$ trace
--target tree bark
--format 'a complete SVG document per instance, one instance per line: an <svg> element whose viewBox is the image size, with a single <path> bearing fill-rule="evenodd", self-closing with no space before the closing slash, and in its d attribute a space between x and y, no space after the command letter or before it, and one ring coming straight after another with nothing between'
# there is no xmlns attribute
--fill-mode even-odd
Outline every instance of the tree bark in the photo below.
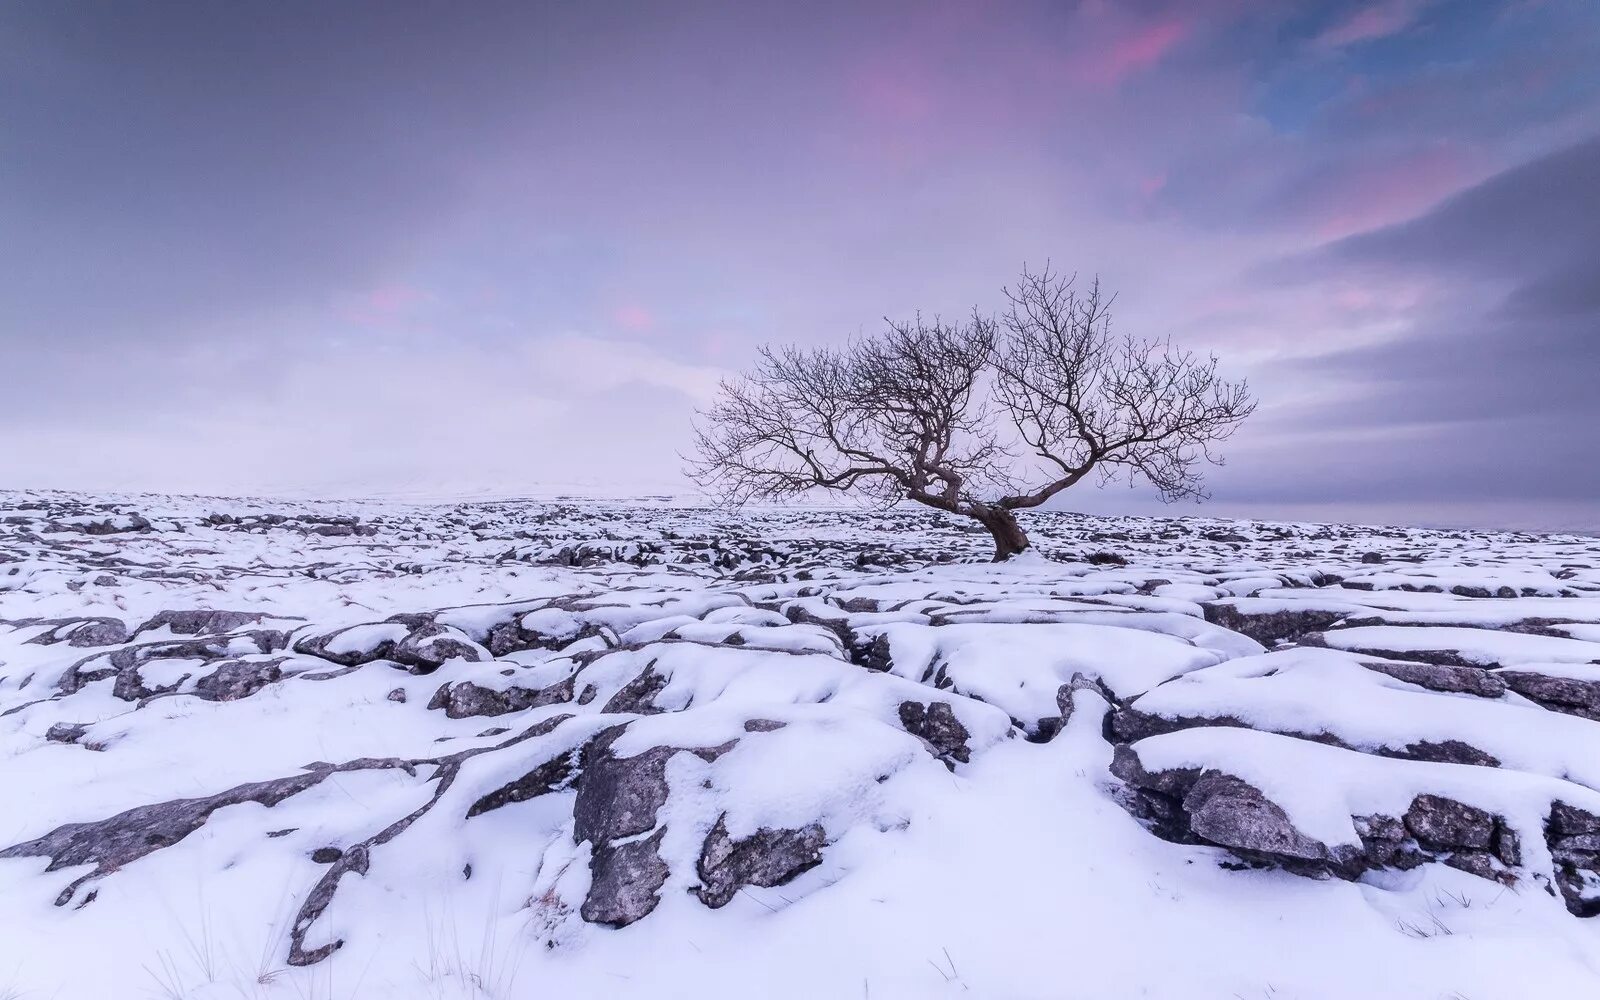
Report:
<svg viewBox="0 0 1600 1000"><path fill-rule="evenodd" d="M1011 511L1001 507L985 507L978 510L974 515L990 532L995 544L994 562L1003 562L1021 553L1030 547L1030 542Z"/></svg>

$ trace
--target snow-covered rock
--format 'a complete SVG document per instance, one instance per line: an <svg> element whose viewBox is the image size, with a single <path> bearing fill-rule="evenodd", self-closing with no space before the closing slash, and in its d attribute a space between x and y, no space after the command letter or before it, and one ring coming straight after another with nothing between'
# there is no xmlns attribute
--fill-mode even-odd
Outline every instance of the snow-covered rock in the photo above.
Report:
<svg viewBox="0 0 1600 1000"><path fill-rule="evenodd" d="M1581 996L1599 985L1600 869L1600 541L1580 537L1038 513L1030 522L1040 557L991 566L982 536L925 511L763 507L738 516L658 502L425 506L3 493L0 517L0 778L11 806L0 841L1 994L251 997L350 996L1138 996Z"/></svg>

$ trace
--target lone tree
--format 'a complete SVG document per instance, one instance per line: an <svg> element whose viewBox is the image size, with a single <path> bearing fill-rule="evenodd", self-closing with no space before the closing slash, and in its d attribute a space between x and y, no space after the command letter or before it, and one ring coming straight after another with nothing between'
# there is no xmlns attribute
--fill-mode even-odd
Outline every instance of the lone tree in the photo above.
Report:
<svg viewBox="0 0 1600 1000"><path fill-rule="evenodd" d="M814 489L854 492L887 504L906 499L979 521L993 535L996 561L1009 559L1030 547L1013 511L1038 506L1091 474L1149 481L1166 501L1203 497L1202 464L1222 464L1212 447L1229 436L1256 407L1245 383L1220 379L1215 356L1202 358L1164 342L1112 336L1109 298L1096 282L1083 294L1047 267L1041 272L1024 271L998 320L975 313L959 324L917 317L839 348L762 347L755 368L721 385L718 399L697 420L695 451L687 469L702 487L730 504L789 497Z"/></svg>

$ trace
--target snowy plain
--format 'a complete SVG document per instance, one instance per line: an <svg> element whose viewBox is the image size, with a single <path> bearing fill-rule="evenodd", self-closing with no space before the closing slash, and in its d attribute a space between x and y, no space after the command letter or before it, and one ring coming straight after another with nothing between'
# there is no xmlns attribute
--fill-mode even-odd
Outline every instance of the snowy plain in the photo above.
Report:
<svg viewBox="0 0 1600 1000"><path fill-rule="evenodd" d="M1027 522L1038 553L991 566L986 536L931 511L809 507L720 512L669 501L330 502L6 492L0 511L0 997L339 998L437 997L1512 998L1600 993L1600 744L1600 539L1577 536L1038 513Z"/></svg>

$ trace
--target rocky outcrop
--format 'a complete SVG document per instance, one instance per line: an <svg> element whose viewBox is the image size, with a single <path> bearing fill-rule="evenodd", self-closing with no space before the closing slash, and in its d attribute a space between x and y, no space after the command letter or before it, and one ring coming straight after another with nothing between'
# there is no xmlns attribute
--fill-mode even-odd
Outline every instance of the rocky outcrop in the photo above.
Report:
<svg viewBox="0 0 1600 1000"><path fill-rule="evenodd" d="M631 680L616 692L603 706L602 711L609 714L630 714L645 715L658 713L662 710L654 704L654 699L667 685L669 678L653 669L656 662L652 660Z"/></svg>
<svg viewBox="0 0 1600 1000"><path fill-rule="evenodd" d="M1250 599L1238 599L1229 601L1209 602L1201 606L1207 621L1247 636L1269 648L1282 641L1295 641L1308 634L1322 631L1338 623L1349 614L1348 610L1309 607L1284 608L1273 602L1257 602Z"/></svg>
<svg viewBox="0 0 1600 1000"><path fill-rule="evenodd" d="M1233 715L1223 714L1204 716L1168 716L1142 711L1137 700L1131 704L1119 705L1109 717L1110 734L1121 743L1130 744L1149 737L1190 729L1213 727L1250 729L1392 758L1493 767L1499 767L1501 763L1495 756L1462 740L1427 741L1419 740L1395 745L1378 743L1355 746L1326 731L1309 732L1281 726L1253 725Z"/></svg>
<svg viewBox="0 0 1600 1000"><path fill-rule="evenodd" d="M797 829L759 829L749 836L736 839L730 836L724 814L717 821L704 843L696 868L701 884L692 890L701 901L712 908L719 908L729 903L739 890L747 886L770 888L788 883L821 862L826 833L819 823Z"/></svg>
<svg viewBox="0 0 1600 1000"><path fill-rule="evenodd" d="M1444 693L1468 694L1485 698L1497 698L1502 696L1508 688L1503 675L1480 667L1469 666L1403 662L1390 660L1369 660L1361 663L1366 668L1433 691Z"/></svg>
<svg viewBox="0 0 1600 1000"><path fill-rule="evenodd" d="M0 585L8 606L80 616L0 622L0 680L0 704L29 766L138 776L105 812L78 812L67 792L48 804L56 828L5 850L21 874L17 890L79 906L95 896L83 880L108 878L157 850L211 878L263 846L285 864L297 912L276 965L324 961L383 907L335 907L338 892L384 890L423 870L432 883L512 876L532 885L524 901L542 953L679 909L726 908L697 920L745 921L888 857L964 807L1016 810L972 832L1058 818L1041 796L1111 794L1156 835L1191 846L1181 859L1339 879L1437 864L1524 889L1518 904L1600 914L1600 770L1586 758L1585 720L1600 719L1599 683L1582 656L1600 565L1572 540L1523 559L1524 539L1318 526L1092 519L1038 511L1037 550L1063 562L957 567L988 543L953 519L902 511L712 515L662 507L628 525L590 505L473 505L350 515L206 507L131 539L94 540L45 527L121 519L123 510L50 500L0 520ZM332 755L357 744L404 756L310 763L300 772L191 799L195 792L282 772L238 756L297 733ZM1439 631L1438 654L1405 650L1444 622L1498 634L1471 649ZM1361 625L1374 627L1369 654L1310 649ZM347 797L322 781L339 770L385 771ZM1362 892L1406 894L1419 879L1373 878ZM1557 638L1558 667L1518 641ZM307 624L265 611L321 608L328 618ZM1095 787L1106 752L1121 783ZM1191 766L1146 770L1158 751ZM1382 548L1380 569L1361 568L1365 548ZM215 759L162 771L186 752ZM489 601L425 610L434 585L438 601ZM843 842L838 873L817 870ZM1081 810L1084 826L1107 821L1102 809ZM994 629L958 643L964 625ZM199 593L221 609L184 606Z"/></svg>
<svg viewBox="0 0 1600 1000"><path fill-rule="evenodd" d="M50 742L70 744L79 742L86 735L89 728L88 724L70 723L55 723L50 726L46 733L46 740Z"/></svg>
<svg viewBox="0 0 1600 1000"><path fill-rule="evenodd" d="M490 658L488 652L459 630L430 622L419 624L394 647L389 658L406 665L415 673L430 674L451 659L479 662Z"/></svg>
<svg viewBox="0 0 1600 1000"><path fill-rule="evenodd" d="M62 642L73 648L88 648L118 645L129 642L130 634L124 622L119 619L106 617L93 618L31 619L9 622L13 627L44 626L48 630L29 640L29 644L42 645L51 645Z"/></svg>
<svg viewBox="0 0 1600 1000"><path fill-rule="evenodd" d="M1297 830L1288 814L1258 788L1233 775L1213 769L1180 769L1151 773L1142 766L1135 748L1125 745L1117 747L1111 771L1128 784L1122 802L1157 835L1176 842L1208 844L1223 848L1247 863L1276 867L1301 875L1355 879L1371 869L1406 868L1436 861L1509 886L1516 881L1514 870L1523 862L1519 836L1502 817L1466 803L1429 793L1416 796L1401 817L1379 815L1351 816L1351 823L1362 847L1325 844Z"/></svg>
<svg viewBox="0 0 1600 1000"><path fill-rule="evenodd" d="M574 678L570 678L543 688L527 688L516 686L492 688L465 681L444 684L437 690L427 705L428 710L443 709L449 718L494 717L566 702L573 698Z"/></svg>
<svg viewBox="0 0 1600 1000"><path fill-rule="evenodd" d="M1325 863L1331 857L1328 847L1297 830L1284 811L1253 786L1233 776L1208 770L1200 776L1184 795L1181 806L1188 819L1190 831L1201 840L1231 849L1242 856Z"/></svg>
<svg viewBox="0 0 1600 1000"><path fill-rule="evenodd" d="M591 861L591 884L579 911L583 921L614 927L625 927L648 915L660 902L660 891L670 874L670 869L659 853L665 833L664 828L644 839L617 843L595 844Z"/></svg>
<svg viewBox="0 0 1600 1000"><path fill-rule="evenodd" d="M483 643L494 657L503 657L513 652L538 649L559 649L587 639L605 636L606 632L601 626L580 620L572 614L553 609L521 614L490 627Z"/></svg>
<svg viewBox="0 0 1600 1000"><path fill-rule="evenodd" d="M480 662L490 658L490 653L457 628L435 623L426 615L396 615L384 622L352 626L326 633L304 637L294 643L294 651L345 666L357 666L380 661L389 661L417 674L430 674L452 659Z"/></svg>
<svg viewBox="0 0 1600 1000"><path fill-rule="evenodd" d="M164 628L176 635L219 635L235 631L274 617L263 613L222 610L198 609L161 611L141 624L135 632L140 633L159 630Z"/></svg>
<svg viewBox="0 0 1600 1000"><path fill-rule="evenodd" d="M1508 688L1550 710L1578 716L1593 721L1600 721L1600 682L1550 675L1519 669L1501 669L1494 673Z"/></svg>
<svg viewBox="0 0 1600 1000"><path fill-rule="evenodd" d="M196 680L193 689L196 696L209 701L231 701L250 696L283 677L282 665L287 658L277 658L263 661L236 660L223 662L211 672Z"/></svg>
<svg viewBox="0 0 1600 1000"><path fill-rule="evenodd" d="M899 704L898 713L901 724L907 732L922 739L934 755L953 770L956 763L968 763L970 759L969 732L956 716L953 708L948 702L936 701L927 704L910 701Z"/></svg>
<svg viewBox="0 0 1600 1000"><path fill-rule="evenodd" d="M1554 804L1545 828L1546 841L1556 866L1555 881L1569 911L1580 917L1600 916L1600 816L1559 801Z"/></svg>
<svg viewBox="0 0 1600 1000"><path fill-rule="evenodd" d="M627 757L617 756L611 748L628 727L617 725L599 733L582 754L582 781L574 808L574 840L591 844L591 886L579 911L584 921L617 927L626 926L649 914L659 902L659 892L670 871L658 853L664 830L658 830L658 812L669 796L665 770L670 759L680 753L692 753L710 762L733 746L688 750L661 745Z"/></svg>
<svg viewBox="0 0 1600 1000"><path fill-rule="evenodd" d="M38 838L0 850L0 858L48 857L47 871L93 864L94 869L71 882L57 897L56 906L66 905L84 882L120 868L159 849L175 844L202 827L216 810L250 801L270 807L322 781L331 772L331 768L274 780L241 785L215 795L138 806L97 822L66 824Z"/></svg>
<svg viewBox="0 0 1600 1000"><path fill-rule="evenodd" d="M881 634L869 639L856 638L849 648L851 662L868 670L886 672L892 668L893 664L891 644L887 635Z"/></svg>
<svg viewBox="0 0 1600 1000"><path fill-rule="evenodd" d="M471 818L506 806L570 787L578 772L578 751L574 750L556 756L536 766L520 777L480 797L467 811L466 818Z"/></svg>

